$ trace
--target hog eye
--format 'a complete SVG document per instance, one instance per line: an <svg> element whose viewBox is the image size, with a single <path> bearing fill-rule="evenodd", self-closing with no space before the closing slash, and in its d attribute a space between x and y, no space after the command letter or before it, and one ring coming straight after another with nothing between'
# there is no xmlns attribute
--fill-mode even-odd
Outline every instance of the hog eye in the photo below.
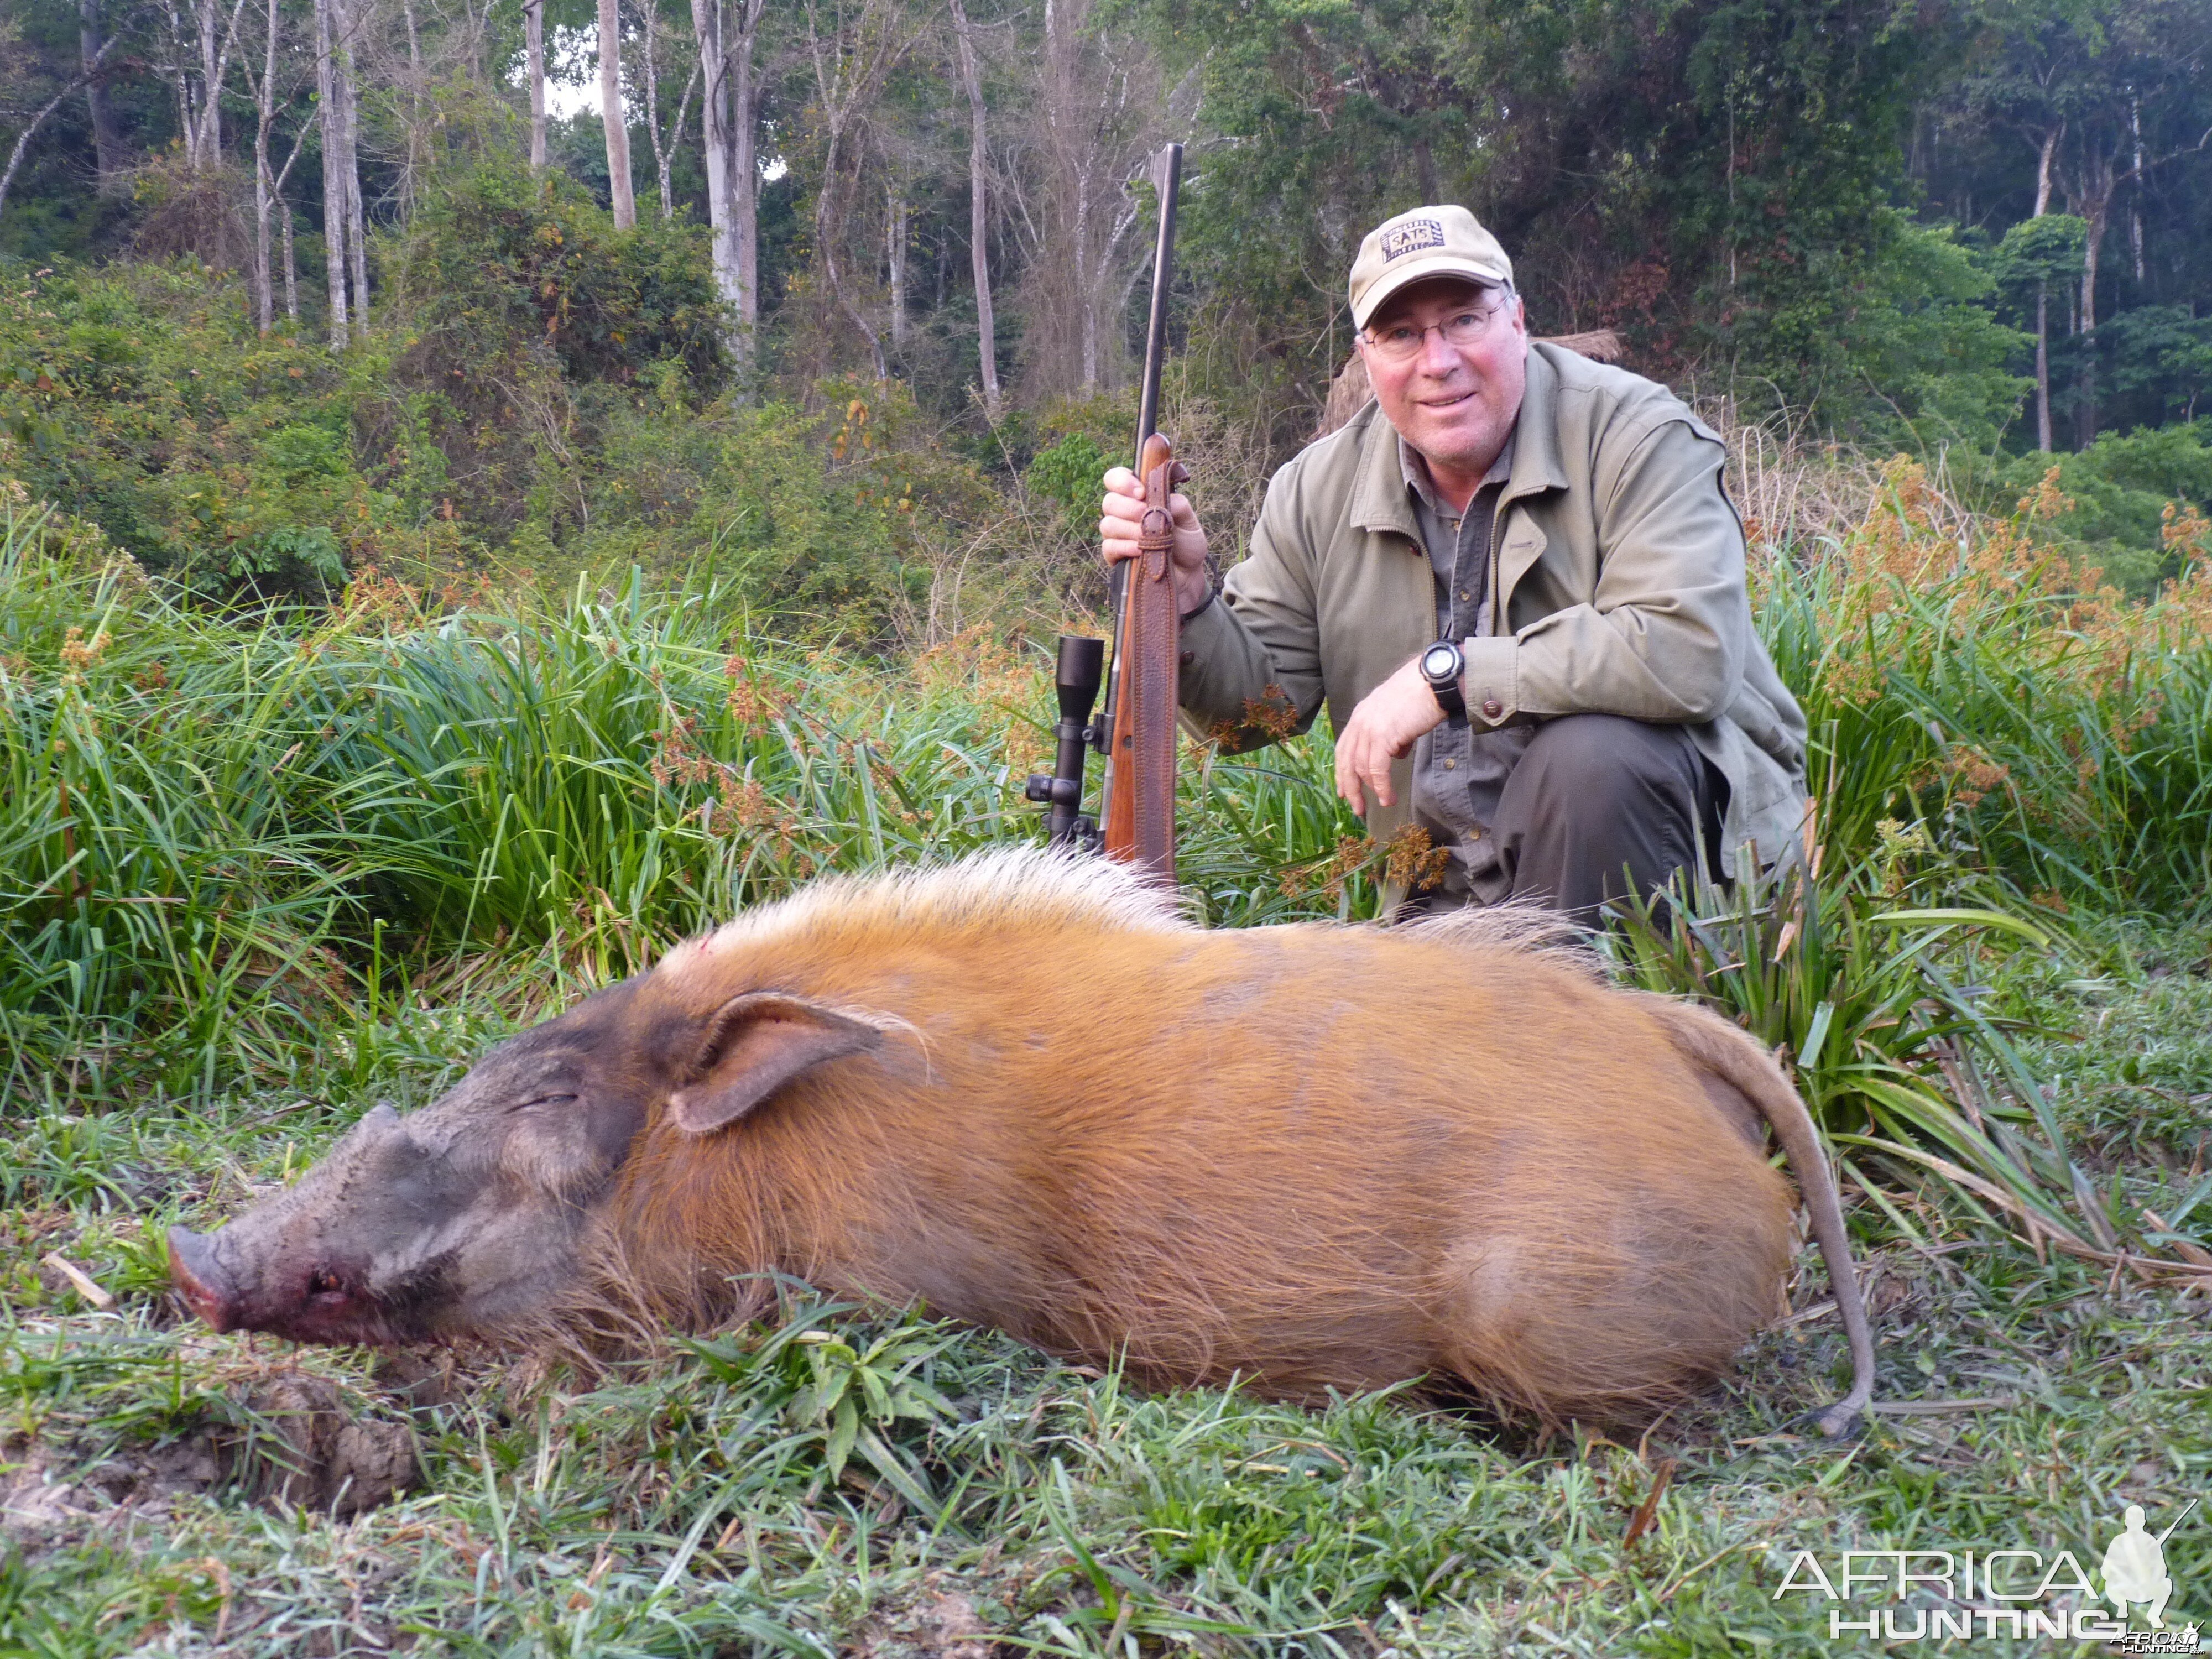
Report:
<svg viewBox="0 0 2212 1659"><path fill-rule="evenodd" d="M572 1093L558 1093L537 1097L520 1103L511 1109L520 1111L539 1107L567 1105L574 1103L579 1097Z"/></svg>

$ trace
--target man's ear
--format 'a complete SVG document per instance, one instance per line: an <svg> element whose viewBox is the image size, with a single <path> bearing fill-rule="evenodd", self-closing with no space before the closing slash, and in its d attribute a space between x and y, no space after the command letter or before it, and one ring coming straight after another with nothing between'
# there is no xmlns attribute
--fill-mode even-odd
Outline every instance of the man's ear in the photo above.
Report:
<svg viewBox="0 0 2212 1659"><path fill-rule="evenodd" d="M779 1088L816 1065L870 1050L881 1043L884 1034L876 1024L807 1000L772 992L756 992L733 999L712 1015L689 1082L670 1098L669 1121L682 1132L698 1136L720 1130L753 1109Z"/></svg>

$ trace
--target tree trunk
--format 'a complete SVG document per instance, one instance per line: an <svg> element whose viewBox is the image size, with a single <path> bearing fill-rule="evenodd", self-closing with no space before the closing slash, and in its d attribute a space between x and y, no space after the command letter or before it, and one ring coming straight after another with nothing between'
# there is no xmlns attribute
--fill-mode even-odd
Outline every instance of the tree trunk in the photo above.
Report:
<svg viewBox="0 0 2212 1659"><path fill-rule="evenodd" d="M201 76L201 106L197 119L186 131L186 153L189 164L196 169L210 169L220 165L222 144L221 98L243 13L245 0L235 0L227 25L222 27L218 0L196 0L195 16L198 29Z"/></svg>
<svg viewBox="0 0 2212 1659"><path fill-rule="evenodd" d="M731 240L738 286L738 311L744 337L744 361L750 362L760 314L760 260L758 239L759 168L757 155L757 90L754 57L766 0L741 0L739 33L731 50L732 69L731 102L725 118L732 125L728 177L732 212Z"/></svg>
<svg viewBox="0 0 2212 1659"><path fill-rule="evenodd" d="M213 167L220 158L221 132L219 44L216 35L216 0L198 0L196 6L201 58L201 92L203 102L194 130L188 141L188 161L195 170Z"/></svg>
<svg viewBox="0 0 2212 1659"><path fill-rule="evenodd" d="M333 23L339 33L334 61L343 133L341 171L345 207L348 263L352 281L350 319L355 332L365 334L368 321L368 290L366 265L365 207L358 164L359 106L357 78L356 73L359 15L352 5L368 3L363 0L331 0Z"/></svg>
<svg viewBox="0 0 2212 1659"><path fill-rule="evenodd" d="M994 420L999 416L1002 398L996 362L996 347L988 257L988 165L986 115L977 59L974 50L969 23L962 0L951 0L951 11L955 27L960 74L970 111L970 243L979 332L979 369L986 412Z"/></svg>
<svg viewBox="0 0 2212 1659"><path fill-rule="evenodd" d="M254 286L258 333L269 334L274 321L274 281L272 252L272 214L276 185L269 157L269 140L275 117L275 82L280 24L278 0L267 0L263 72L254 89L257 114L255 141L255 246Z"/></svg>
<svg viewBox="0 0 2212 1659"><path fill-rule="evenodd" d="M2083 349L2079 424L2077 428L2076 448L2086 448L2097 434L2098 417L2096 284L2099 272L2100 245L2107 227L2111 196L2108 192L2095 198L2091 213L2084 216L2087 225L2084 252L2084 266L2081 293L2081 313Z"/></svg>
<svg viewBox="0 0 2212 1659"><path fill-rule="evenodd" d="M423 132L423 95L425 82L414 0L403 0L403 10L408 45L410 70L409 106L410 112L402 214L403 221L410 213L428 154Z"/></svg>
<svg viewBox="0 0 2212 1659"><path fill-rule="evenodd" d="M2076 409L2075 447L2085 449L2096 435L2099 422L2096 292L2103 241L2108 228L2111 208L2118 185L2133 174L2119 174L2117 151L2100 149L2093 132L2084 132L2078 167L2063 181L2071 210L2085 222L2083 264L2077 300L2077 333L2082 343L2081 368Z"/></svg>
<svg viewBox="0 0 2212 1659"><path fill-rule="evenodd" d="M2144 242L2141 179L2146 166L2142 141L2139 98L2130 98L2130 122L2133 149L2131 176L2137 185L2130 198L2130 234L2134 278L2139 291L2145 281Z"/></svg>
<svg viewBox="0 0 2212 1659"><path fill-rule="evenodd" d="M602 115L610 178L611 210L616 228L626 231L635 228L635 208L630 171L628 134L622 98L618 0L599 0L599 73Z"/></svg>
<svg viewBox="0 0 2212 1659"><path fill-rule="evenodd" d="M168 27L168 54L161 67L167 72L170 93L177 102L178 128L185 152L189 158L196 146L196 107L191 88L183 21L173 0L163 0L164 15Z"/></svg>
<svg viewBox="0 0 2212 1659"><path fill-rule="evenodd" d="M1417 180L1423 203L1435 203L1440 200L1443 189L1429 139L1424 137L1415 139L1413 148Z"/></svg>
<svg viewBox="0 0 2212 1659"><path fill-rule="evenodd" d="M662 220L672 219L674 210L672 175L674 155L681 147L691 94L700 78L700 65L696 62L684 86L675 116L666 125L665 140L659 106L658 41L660 24L657 12L648 8L641 36L644 50L647 123L653 155Z"/></svg>
<svg viewBox="0 0 2212 1659"><path fill-rule="evenodd" d="M336 0L315 0L318 98L322 130L324 222L327 270L331 346L341 352L349 344L346 276L347 194L342 159L343 140L334 51L332 8Z"/></svg>
<svg viewBox="0 0 2212 1659"><path fill-rule="evenodd" d="M1073 252L1078 287L1082 389L1087 395L1097 389L1099 375L1099 299L1097 276L1091 259L1092 232L1089 171L1085 169L1078 179Z"/></svg>
<svg viewBox="0 0 2212 1659"><path fill-rule="evenodd" d="M740 312L742 287L733 230L729 177L730 155L728 64L723 44L720 0L690 0L695 38L702 74L702 149L707 179L711 256L720 296L734 312ZM736 349L741 356L746 349L741 329Z"/></svg>
<svg viewBox="0 0 2212 1659"><path fill-rule="evenodd" d="M110 197L128 190L123 174L127 165L125 149L105 83L95 70L105 57L100 29L98 0L79 0L81 63L89 77L86 83L88 111L94 140L99 193Z"/></svg>
<svg viewBox="0 0 2212 1659"><path fill-rule="evenodd" d="M907 334L907 289L908 209L899 185L894 181L887 193L886 254L890 301L890 332L894 349L903 346Z"/></svg>
<svg viewBox="0 0 2212 1659"><path fill-rule="evenodd" d="M257 137L255 182L255 246L252 287L258 333L265 336L272 330L274 319L273 191L266 151L265 137Z"/></svg>
<svg viewBox="0 0 2212 1659"><path fill-rule="evenodd" d="M100 70L101 61L120 37L110 37L91 64L70 79L46 104L31 115L19 133L4 169L0 171L0 209L4 209L5 202L39 130L60 105Z"/></svg>
<svg viewBox="0 0 2212 1659"><path fill-rule="evenodd" d="M701 65L695 64L687 79L674 118L669 127L667 158L661 163L660 187L664 203L664 217L673 217L672 191L669 176L674 156L680 151L687 128L690 104L701 80Z"/></svg>
<svg viewBox="0 0 2212 1659"><path fill-rule="evenodd" d="M2051 424L2048 352L2048 280L2039 276L2037 292L2035 378L2039 450L2051 453L2054 441ZM2054 157L2065 127L2063 123L2048 130L2039 148L2034 218L2046 216L2052 191Z"/></svg>
<svg viewBox="0 0 2212 1659"><path fill-rule="evenodd" d="M1011 227L1024 258L1024 350L1029 386L1038 393L1087 395L1112 382L1121 362L1115 320L1123 297L1120 271L1127 240L1137 223L1140 207L1127 186L1166 101L1155 83L1150 59L1133 36L1111 40L1098 25L1101 10L1088 0L1049 0L1043 13L1043 48L1031 99L1037 125L1027 137L1037 192L1034 216L1012 182L1011 203L997 217L1003 231Z"/></svg>
<svg viewBox="0 0 2212 1659"><path fill-rule="evenodd" d="M285 297L288 318L295 324L299 318L296 264L291 209L280 194L276 204L280 217L283 252Z"/></svg>
<svg viewBox="0 0 2212 1659"><path fill-rule="evenodd" d="M2038 447L2042 453L2051 453L2053 447L2051 410L2048 351L2048 304L2047 283L2039 278L2037 292L2035 369Z"/></svg>
<svg viewBox="0 0 2212 1659"><path fill-rule="evenodd" d="M533 173L544 171L547 157L547 127L544 41L544 0L523 0L526 30L526 77L529 82L530 113L529 164Z"/></svg>
<svg viewBox="0 0 2212 1659"><path fill-rule="evenodd" d="M649 4L641 33L646 89L645 108L649 140L653 154L662 219L672 217L672 198L670 173L670 158L663 140L658 101L657 18Z"/></svg>
<svg viewBox="0 0 2212 1659"><path fill-rule="evenodd" d="M815 244L831 297L852 323L867 350L873 378L879 381L888 379L888 366L884 356L880 336L848 293L838 255L838 240L842 228L840 210L842 192L836 188L845 126L850 110L829 111L828 140L824 150L822 184L817 193L813 224Z"/></svg>

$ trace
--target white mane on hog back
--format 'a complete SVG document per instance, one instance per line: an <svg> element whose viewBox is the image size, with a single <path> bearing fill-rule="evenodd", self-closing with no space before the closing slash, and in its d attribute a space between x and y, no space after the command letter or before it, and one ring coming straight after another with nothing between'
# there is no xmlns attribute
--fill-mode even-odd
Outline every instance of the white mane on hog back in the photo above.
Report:
<svg viewBox="0 0 2212 1659"><path fill-rule="evenodd" d="M1035 847L994 848L954 862L868 875L837 875L818 880L788 898L760 907L672 952L663 966L678 970L699 955L768 944L781 937L830 932L949 932L969 927L1001 927L1031 923L1136 933L1183 933L1195 928L1179 911L1174 893L1138 878L1127 866L1109 859Z"/></svg>
<svg viewBox="0 0 2212 1659"><path fill-rule="evenodd" d="M1605 966L1590 931L1563 915L1530 902L1511 902L1489 906L1470 906L1403 924L1404 930L1414 938L1449 945L1476 954L1536 956L1595 982L1607 982Z"/></svg>

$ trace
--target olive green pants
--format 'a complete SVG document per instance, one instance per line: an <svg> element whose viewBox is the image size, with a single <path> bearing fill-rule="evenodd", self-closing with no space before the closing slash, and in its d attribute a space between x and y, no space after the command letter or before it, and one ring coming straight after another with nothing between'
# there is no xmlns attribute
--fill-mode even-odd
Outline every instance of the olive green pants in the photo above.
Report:
<svg viewBox="0 0 2212 1659"><path fill-rule="evenodd" d="M1728 787L1681 726L1644 722L1610 714L1586 714L1556 718L1540 725L1504 785L1492 829L1511 881L1510 899L1536 902L1595 927L1607 900L1656 892L1703 860L1708 875L1719 879L1718 851ZM1468 897L1448 888L1412 903L1416 914L1458 908Z"/></svg>

